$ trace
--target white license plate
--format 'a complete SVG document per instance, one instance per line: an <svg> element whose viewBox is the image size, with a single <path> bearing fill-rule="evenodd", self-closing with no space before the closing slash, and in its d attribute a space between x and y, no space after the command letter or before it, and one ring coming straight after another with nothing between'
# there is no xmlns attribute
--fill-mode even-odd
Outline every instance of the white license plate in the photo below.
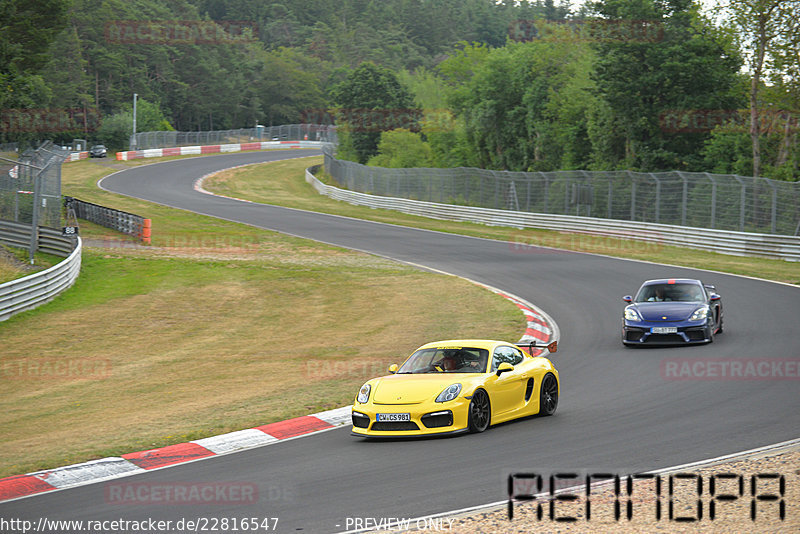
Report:
<svg viewBox="0 0 800 534"><path fill-rule="evenodd" d="M651 333L658 334L668 334L677 333L677 327L654 327L651 329Z"/></svg>
<svg viewBox="0 0 800 534"><path fill-rule="evenodd" d="M377 413L376 416L376 421L381 422L395 422L410 421L410 413Z"/></svg>

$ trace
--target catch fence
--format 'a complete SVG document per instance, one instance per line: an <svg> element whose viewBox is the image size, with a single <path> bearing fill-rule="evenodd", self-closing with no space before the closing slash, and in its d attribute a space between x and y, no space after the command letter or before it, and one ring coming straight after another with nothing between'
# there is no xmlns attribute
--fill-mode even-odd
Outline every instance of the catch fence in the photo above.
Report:
<svg viewBox="0 0 800 534"><path fill-rule="evenodd" d="M47 141L35 150L26 150L15 160L0 156L0 219L25 224L61 228L61 164L69 156L69 152L58 147Z"/></svg>
<svg viewBox="0 0 800 534"><path fill-rule="evenodd" d="M277 126L257 126L253 128L226 130L186 132L170 131L144 132L133 134L130 139L130 149L135 150L187 146L243 143L269 141L295 141L304 140L337 143L335 127L327 124L292 124Z"/></svg>
<svg viewBox="0 0 800 534"><path fill-rule="evenodd" d="M368 166L335 158L331 149L325 149L325 171L343 188L364 193L448 204L527 212L590 217L734 231L787 235L800 235L800 183L731 175L678 171L651 173L624 171L583 171L523 172L497 171L474 168L416 168L394 169Z"/></svg>

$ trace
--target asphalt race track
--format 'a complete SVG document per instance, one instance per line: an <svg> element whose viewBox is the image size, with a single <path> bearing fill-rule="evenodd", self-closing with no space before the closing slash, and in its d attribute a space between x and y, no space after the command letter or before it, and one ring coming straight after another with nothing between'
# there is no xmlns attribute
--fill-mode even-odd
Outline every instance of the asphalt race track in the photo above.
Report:
<svg viewBox="0 0 800 534"><path fill-rule="evenodd" d="M145 506L110 504L102 483L53 492L0 504L0 518L173 520L204 518L279 518L277 532L338 532L354 526L347 518L411 518L504 500L509 471L586 469L627 474L683 464L755 448L800 437L800 381L773 376L746 380L677 380L663 374L666 364L679 360L736 359L797 359L800 354L797 327L800 314L800 288L728 275L541 248L519 249L511 244L355 220L215 197L196 192L191 185L199 177L226 167L318 153L309 149L247 153L185 159L133 168L106 178L101 187L123 194L442 270L506 290L540 306L558 323L561 333L559 352L552 358L561 373L562 386L559 409L553 418L531 418L491 428L482 434L443 439L367 441L350 436L348 427L121 479L117 482L153 484L237 482L258 484L259 498L255 504ZM725 330L712 345L674 348L625 349L618 338L624 295L633 293L644 278L689 277L715 284L724 301Z"/></svg>

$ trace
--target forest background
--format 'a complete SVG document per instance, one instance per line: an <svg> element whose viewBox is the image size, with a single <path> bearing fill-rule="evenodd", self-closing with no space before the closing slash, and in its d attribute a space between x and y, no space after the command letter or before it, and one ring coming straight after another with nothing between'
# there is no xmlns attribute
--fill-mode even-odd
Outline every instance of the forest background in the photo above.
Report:
<svg viewBox="0 0 800 534"><path fill-rule="evenodd" d="M78 138L126 150L132 125L132 96L138 94L137 130L216 130L306 122L338 124L339 157L387 167L445 167L468 166L519 171L586 170L695 171L760 176L793 181L800 179L800 148L797 135L800 112L800 0L744 0L701 4L687 0L599 0L576 6L547 0L505 2L488 0L226 0L2 0L0 8L0 142L24 147L48 138L65 145Z"/></svg>

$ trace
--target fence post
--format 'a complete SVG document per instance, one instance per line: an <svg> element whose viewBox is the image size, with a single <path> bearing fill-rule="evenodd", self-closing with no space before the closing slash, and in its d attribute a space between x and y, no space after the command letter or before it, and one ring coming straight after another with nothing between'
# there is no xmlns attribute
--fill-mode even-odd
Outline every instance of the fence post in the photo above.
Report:
<svg viewBox="0 0 800 534"><path fill-rule="evenodd" d="M549 201L549 197L550 173L547 173L540 171L540 174L544 177L545 181L544 194L544 212L548 214Z"/></svg>
<svg viewBox="0 0 800 534"><path fill-rule="evenodd" d="M630 216L629 220L633 221L637 220L635 218L636 192L636 182L631 172L632 171L626 171L630 179L632 187L631 188L631 201Z"/></svg>
<svg viewBox="0 0 800 534"><path fill-rule="evenodd" d="M34 265L34 255L38 247L38 233L39 211L39 204L41 200L41 177L44 171L40 170L34 177L34 187L32 211L31 232L29 250L29 256L30 264Z"/></svg>
<svg viewBox="0 0 800 534"><path fill-rule="evenodd" d="M656 194L655 217L655 221L657 224L660 220L660 209L661 187L661 182L655 174L649 173L652 178L656 181Z"/></svg>
<svg viewBox="0 0 800 534"><path fill-rule="evenodd" d="M680 174L683 181L682 200L682 208L681 225L686 226L687 207L688 195L688 181L686 177L681 173Z"/></svg>
<svg viewBox="0 0 800 534"><path fill-rule="evenodd" d="M746 210L745 211L746 193L746 183L737 175L733 175L734 177L740 184L742 186L740 192L740 216L739 231L744 232L744 226Z"/></svg>
<svg viewBox="0 0 800 534"><path fill-rule="evenodd" d="M772 189L772 198L771 221L771 233L775 235L777 228L777 186L769 179L765 178L765 180Z"/></svg>
<svg viewBox="0 0 800 534"><path fill-rule="evenodd" d="M717 184L715 180L710 173L706 172L705 174L709 179L712 183L711 204L711 213L710 228L713 229L715 228L716 209L716 198Z"/></svg>

